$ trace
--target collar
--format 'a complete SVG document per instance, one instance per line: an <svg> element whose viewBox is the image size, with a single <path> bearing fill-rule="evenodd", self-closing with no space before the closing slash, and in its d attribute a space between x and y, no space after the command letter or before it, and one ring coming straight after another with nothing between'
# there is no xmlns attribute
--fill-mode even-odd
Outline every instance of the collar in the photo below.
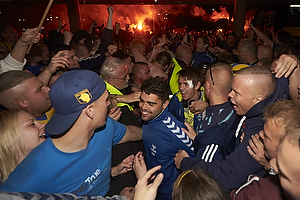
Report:
<svg viewBox="0 0 300 200"><path fill-rule="evenodd" d="M158 115L153 119L144 123L148 124L153 123L157 121L162 121L165 117L167 113L168 109L168 107L166 108Z"/></svg>
<svg viewBox="0 0 300 200"><path fill-rule="evenodd" d="M186 66L188 65L183 61L179 59L175 58L178 64L183 68Z"/></svg>

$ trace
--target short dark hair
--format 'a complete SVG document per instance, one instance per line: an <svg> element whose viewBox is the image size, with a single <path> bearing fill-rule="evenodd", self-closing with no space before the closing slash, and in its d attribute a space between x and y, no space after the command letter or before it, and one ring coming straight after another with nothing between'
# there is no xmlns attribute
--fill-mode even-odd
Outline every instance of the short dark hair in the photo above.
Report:
<svg viewBox="0 0 300 200"><path fill-rule="evenodd" d="M277 30L276 36L277 34L277 38L279 42L280 43L289 44L290 42L291 34L289 32L281 30L279 30L278 32Z"/></svg>
<svg viewBox="0 0 300 200"><path fill-rule="evenodd" d="M54 56L60 51L66 50L71 51L72 49L70 45L63 44L60 44L53 46L50 51L50 54L51 58Z"/></svg>
<svg viewBox="0 0 300 200"><path fill-rule="evenodd" d="M198 38L201 38L204 44L210 45L210 42L209 37L208 37L205 35L200 35L197 39L198 41Z"/></svg>
<svg viewBox="0 0 300 200"><path fill-rule="evenodd" d="M168 83L164 78L157 76L158 77L146 79L143 83L141 87L141 91L146 93L148 95L153 94L157 95L159 99L163 102L164 102L169 99L170 87Z"/></svg>
<svg viewBox="0 0 300 200"><path fill-rule="evenodd" d="M242 40L241 40L239 45L241 45L241 48L242 50L247 52L251 54L256 56L258 51L258 47L255 41L249 38L247 38Z"/></svg>
<svg viewBox="0 0 300 200"><path fill-rule="evenodd" d="M165 67L166 66L170 64L172 60L172 58L170 54L168 52L164 51L162 52L160 52L156 57L155 61L161 65Z"/></svg>
<svg viewBox="0 0 300 200"><path fill-rule="evenodd" d="M202 86L203 83L203 78L200 73L197 69L197 68L191 66L187 66L189 67L186 67L179 71L178 74L180 77L185 78L188 80L192 80L194 86L195 86L200 82Z"/></svg>

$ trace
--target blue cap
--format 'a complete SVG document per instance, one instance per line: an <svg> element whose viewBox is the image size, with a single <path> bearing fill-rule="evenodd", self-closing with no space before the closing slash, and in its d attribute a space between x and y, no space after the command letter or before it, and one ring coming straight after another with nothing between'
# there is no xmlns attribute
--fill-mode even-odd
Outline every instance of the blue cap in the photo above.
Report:
<svg viewBox="0 0 300 200"><path fill-rule="evenodd" d="M105 92L106 88L106 84L99 75L92 71L88 70L72 70L64 73L55 81L50 90L50 97L52 105L55 109L55 113L46 125L45 128L46 132L51 135L56 135L60 134L64 132L72 126L79 116L84 108L88 105L92 103L96 100Z"/></svg>

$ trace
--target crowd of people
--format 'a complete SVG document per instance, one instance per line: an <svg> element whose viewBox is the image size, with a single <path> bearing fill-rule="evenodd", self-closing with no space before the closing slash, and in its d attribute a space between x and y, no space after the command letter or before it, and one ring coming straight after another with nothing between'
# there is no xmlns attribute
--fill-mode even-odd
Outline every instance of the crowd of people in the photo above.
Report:
<svg viewBox="0 0 300 200"><path fill-rule="evenodd" d="M123 30L118 22L113 23L113 7L109 6L106 26L99 32L92 31L96 22L91 22L91 30L79 30L74 33L64 30L64 24L60 19L57 29L42 37L37 28L29 28L19 37L11 25L0 28L0 106L0 199L72 199L175 200L278 199L300 200L300 166L300 83L299 38L281 30L270 36L252 24L244 37L238 37L232 30L226 33L219 31L213 36L207 32L185 31L178 33L163 27L157 33Z"/></svg>

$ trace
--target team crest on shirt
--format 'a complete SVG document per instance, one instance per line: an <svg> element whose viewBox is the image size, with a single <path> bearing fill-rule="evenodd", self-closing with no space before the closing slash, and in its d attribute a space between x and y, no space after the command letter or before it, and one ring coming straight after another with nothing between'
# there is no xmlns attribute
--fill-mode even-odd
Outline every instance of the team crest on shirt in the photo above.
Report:
<svg viewBox="0 0 300 200"><path fill-rule="evenodd" d="M74 95L77 100L80 104L86 104L90 102L92 98L92 95L90 93L88 89L85 89L79 92Z"/></svg>

